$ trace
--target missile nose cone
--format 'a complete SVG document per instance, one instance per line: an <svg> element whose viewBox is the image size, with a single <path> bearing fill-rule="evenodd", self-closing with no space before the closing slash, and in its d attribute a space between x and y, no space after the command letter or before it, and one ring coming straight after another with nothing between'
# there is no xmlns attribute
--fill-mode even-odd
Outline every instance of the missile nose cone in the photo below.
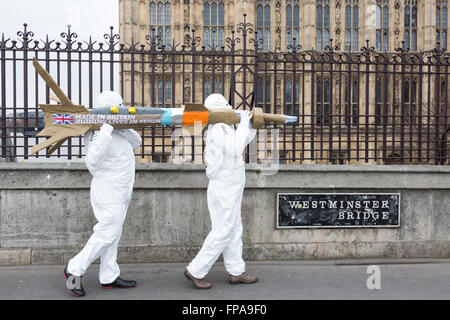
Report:
<svg viewBox="0 0 450 320"><path fill-rule="evenodd" d="M286 115L285 118L285 123L292 123L297 122L297 118L296 116L292 116Z"/></svg>

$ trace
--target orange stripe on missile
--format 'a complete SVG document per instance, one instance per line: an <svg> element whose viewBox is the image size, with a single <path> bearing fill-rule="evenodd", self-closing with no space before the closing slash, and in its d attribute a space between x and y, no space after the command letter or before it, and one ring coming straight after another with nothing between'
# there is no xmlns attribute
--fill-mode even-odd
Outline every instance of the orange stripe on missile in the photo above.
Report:
<svg viewBox="0 0 450 320"><path fill-rule="evenodd" d="M183 115L183 119L182 121L183 125L194 125L195 122L200 122L201 120L202 125L208 125L209 113L208 111L200 111L198 112L184 112Z"/></svg>

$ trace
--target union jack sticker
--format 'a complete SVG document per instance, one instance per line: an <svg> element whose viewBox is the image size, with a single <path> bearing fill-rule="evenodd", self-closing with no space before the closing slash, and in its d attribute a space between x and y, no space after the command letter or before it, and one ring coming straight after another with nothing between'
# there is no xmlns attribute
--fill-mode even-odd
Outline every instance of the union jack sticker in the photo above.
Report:
<svg viewBox="0 0 450 320"><path fill-rule="evenodd" d="M73 124L74 122L74 118L73 114L53 114L52 120L52 124Z"/></svg>

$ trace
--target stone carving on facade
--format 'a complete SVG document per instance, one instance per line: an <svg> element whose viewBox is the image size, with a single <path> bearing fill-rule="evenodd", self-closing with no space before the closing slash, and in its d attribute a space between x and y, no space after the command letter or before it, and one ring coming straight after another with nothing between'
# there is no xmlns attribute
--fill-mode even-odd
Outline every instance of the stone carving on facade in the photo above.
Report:
<svg viewBox="0 0 450 320"><path fill-rule="evenodd" d="M190 79L188 78L187 77L184 81L184 96L185 100L189 101L191 97L191 90Z"/></svg>
<svg viewBox="0 0 450 320"><path fill-rule="evenodd" d="M275 20L276 24L275 37L275 50L281 50L281 2L282 1L278 0L275 5Z"/></svg>
<svg viewBox="0 0 450 320"><path fill-rule="evenodd" d="M400 34L400 6L401 8L400 1L398 0L396 0L394 8L395 8L394 15L395 16L394 23L394 47L398 47L400 46L400 42L399 38Z"/></svg>
<svg viewBox="0 0 450 320"><path fill-rule="evenodd" d="M185 0L184 13L184 21L185 23L189 23L190 17L190 9L189 0Z"/></svg>
<svg viewBox="0 0 450 320"><path fill-rule="evenodd" d="M281 50L281 28L282 27L278 26L276 28L275 34L276 32L275 43L275 50L277 51Z"/></svg>
<svg viewBox="0 0 450 320"><path fill-rule="evenodd" d="M395 93L394 97L395 97L394 106L397 110L399 108L400 104L400 93L399 95L400 89L400 83L398 79L394 81L394 89Z"/></svg>
<svg viewBox="0 0 450 320"><path fill-rule="evenodd" d="M336 1L336 6L335 19L336 19L334 31L335 33L335 46L338 48L340 48L340 43L341 25L341 1L339 0Z"/></svg>
<svg viewBox="0 0 450 320"><path fill-rule="evenodd" d="M191 42L191 37L189 33L185 33L184 36L183 41L184 45L189 46ZM185 27L185 31L190 31L188 30L190 29L186 30L186 29Z"/></svg>

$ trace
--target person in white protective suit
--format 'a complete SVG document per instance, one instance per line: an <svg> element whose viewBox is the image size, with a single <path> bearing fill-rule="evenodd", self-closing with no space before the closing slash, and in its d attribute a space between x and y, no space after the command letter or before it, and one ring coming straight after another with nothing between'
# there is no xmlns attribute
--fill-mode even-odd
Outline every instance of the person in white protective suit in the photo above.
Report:
<svg viewBox="0 0 450 320"><path fill-rule="evenodd" d="M112 126L106 123L101 126L100 131L90 131L85 134L84 138L86 149L86 166L93 177L90 192L91 203L94 214L98 222L93 228L94 232L84 247L68 264L63 270L65 278L81 277L86 271L90 264L100 257L99 278L102 288L131 288L136 286L136 282L119 278L120 270L116 260L118 245L122 231L122 227L132 195L135 173L135 160L134 149L141 145L142 140L138 133L132 129L120 130L114 130ZM97 107L123 106L123 101L120 95L111 91L106 91L99 94ZM75 296L84 296L85 292L79 280L79 285L67 286Z"/></svg>
<svg viewBox="0 0 450 320"><path fill-rule="evenodd" d="M247 283L254 283L259 279L255 276L251 276L245 273L245 264L242 258L242 242L241 238L243 229L241 218L241 204L245 181L245 168L242 154L245 148L255 137L256 130L252 128L250 123L251 115L249 111L238 111L240 115L240 124L236 130L233 125L219 123L208 126L205 151L206 173L209 180L207 192L207 201L212 225L212 229L205 240L203 246L196 256L186 268L185 276L192 281L195 287L201 289L208 289L213 285L203 279L219 256L223 254L225 268L230 275L229 280L230 284ZM205 100L204 106L211 110L232 108L221 94L211 94Z"/></svg>

